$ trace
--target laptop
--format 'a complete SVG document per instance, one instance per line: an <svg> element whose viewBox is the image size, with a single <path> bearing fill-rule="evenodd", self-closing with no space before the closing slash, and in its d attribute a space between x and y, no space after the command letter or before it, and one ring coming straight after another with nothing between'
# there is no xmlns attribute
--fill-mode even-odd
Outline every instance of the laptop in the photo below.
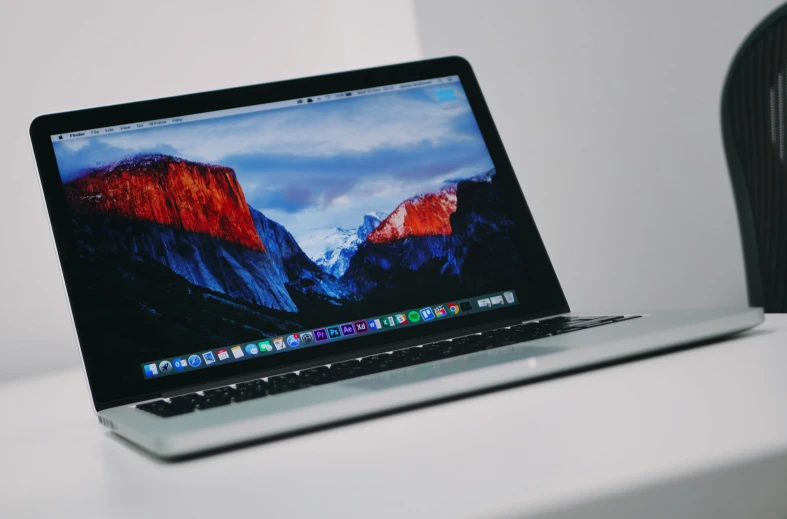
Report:
<svg viewBox="0 0 787 519"><path fill-rule="evenodd" d="M754 327L764 319L760 307L646 313L625 307L612 314L572 312L471 68L463 58L453 57L41 116L30 124L31 140L90 391L99 422L114 433L160 458L176 458L285 436L559 376L671 350Z"/></svg>

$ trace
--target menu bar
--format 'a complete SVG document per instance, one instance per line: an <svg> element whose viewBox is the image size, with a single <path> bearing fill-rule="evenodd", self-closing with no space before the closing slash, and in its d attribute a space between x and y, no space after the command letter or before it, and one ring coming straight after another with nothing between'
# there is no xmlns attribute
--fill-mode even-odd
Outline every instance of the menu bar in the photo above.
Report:
<svg viewBox="0 0 787 519"><path fill-rule="evenodd" d="M349 91L337 92L288 100L190 115L125 124L115 126L83 130L51 135L52 142L95 137L110 134L142 130L157 127L174 125L203 120L278 109L288 107L318 103L333 102L349 98L381 94L390 92L459 82L459 76L449 76L444 77Z"/></svg>
<svg viewBox="0 0 787 519"><path fill-rule="evenodd" d="M513 290L454 301L337 324L324 327L271 337L204 351L200 351L141 364L145 379L150 379L236 362L338 341L352 339L374 333L390 331L400 328L440 321L514 305L519 303L516 294Z"/></svg>

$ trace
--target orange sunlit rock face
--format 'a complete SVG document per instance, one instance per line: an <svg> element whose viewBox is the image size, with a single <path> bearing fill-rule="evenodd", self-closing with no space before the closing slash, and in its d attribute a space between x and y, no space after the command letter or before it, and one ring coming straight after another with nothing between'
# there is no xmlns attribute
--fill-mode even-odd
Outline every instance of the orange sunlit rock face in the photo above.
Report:
<svg viewBox="0 0 787 519"><path fill-rule="evenodd" d="M148 221L166 225L186 231L205 234L255 250L264 251L264 246L257 232L242 190L231 168L197 163L162 155L148 155L122 161L101 169L95 170L64 185L68 202L76 213L96 213L114 217Z"/></svg>
<svg viewBox="0 0 787 519"><path fill-rule="evenodd" d="M452 233L450 222L450 215L456 211L457 201L455 186L443 189L439 192L422 195L404 201L367 236L367 241L374 243L387 243L413 236L448 235Z"/></svg>

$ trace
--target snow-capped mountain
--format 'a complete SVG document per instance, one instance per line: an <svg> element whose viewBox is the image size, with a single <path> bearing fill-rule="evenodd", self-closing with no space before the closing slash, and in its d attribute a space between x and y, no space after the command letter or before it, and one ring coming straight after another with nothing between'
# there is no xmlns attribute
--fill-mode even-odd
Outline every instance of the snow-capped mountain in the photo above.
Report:
<svg viewBox="0 0 787 519"><path fill-rule="evenodd" d="M347 229L337 227L317 230L298 242L302 249L310 258L326 272L338 278L342 276L349 266L350 260L357 250L359 245L364 242L367 236L381 223L382 219L386 217L386 212L365 213L363 223L355 229Z"/></svg>

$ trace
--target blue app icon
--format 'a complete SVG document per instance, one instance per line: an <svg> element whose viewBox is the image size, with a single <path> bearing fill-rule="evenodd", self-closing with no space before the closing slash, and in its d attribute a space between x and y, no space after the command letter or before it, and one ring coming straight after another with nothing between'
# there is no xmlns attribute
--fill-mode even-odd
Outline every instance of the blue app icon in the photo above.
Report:
<svg viewBox="0 0 787 519"><path fill-rule="evenodd" d="M179 370L178 371L182 370L185 366L186 361L183 359L177 358L179 359L175 359L173 363L175 370Z"/></svg>
<svg viewBox="0 0 787 519"><path fill-rule="evenodd" d="M196 367L200 366L201 362L202 362L201 358L197 355L191 355L188 360L190 366L193 367L197 368Z"/></svg>
<svg viewBox="0 0 787 519"><path fill-rule="evenodd" d="M245 349L246 353L250 355L255 355L259 354L259 347L255 344L246 344Z"/></svg>
<svg viewBox="0 0 787 519"><path fill-rule="evenodd" d="M368 320L368 326L371 331L374 331L382 329L382 324L380 319L372 319Z"/></svg>
<svg viewBox="0 0 787 519"><path fill-rule="evenodd" d="M144 366L145 375L148 377L151 377L158 374L158 372L155 363L153 364L148 364Z"/></svg>
<svg viewBox="0 0 787 519"><path fill-rule="evenodd" d="M432 309L428 307L421 310L420 309L420 313L424 321L427 321L435 318L435 316Z"/></svg>
<svg viewBox="0 0 787 519"><path fill-rule="evenodd" d="M332 327L328 327L327 329L328 335L330 339L336 339L342 337L341 331L339 326L334 326Z"/></svg>
<svg viewBox="0 0 787 519"><path fill-rule="evenodd" d="M212 352L208 351L210 352L206 352L202 355L207 365L211 364L215 362L215 358Z"/></svg>

